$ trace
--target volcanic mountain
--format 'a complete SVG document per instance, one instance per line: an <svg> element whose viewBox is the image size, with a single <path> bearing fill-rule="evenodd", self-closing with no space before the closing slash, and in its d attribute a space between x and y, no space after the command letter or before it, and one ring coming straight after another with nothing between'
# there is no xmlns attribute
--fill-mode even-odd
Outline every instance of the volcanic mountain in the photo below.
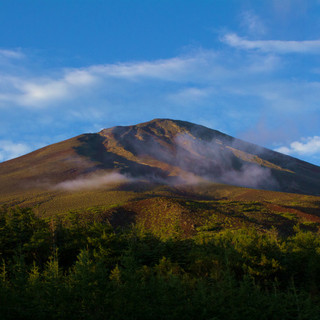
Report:
<svg viewBox="0 0 320 320"><path fill-rule="evenodd" d="M203 182L212 182L261 189L316 195L320 195L320 167L308 163L232 137L215 130L188 122L168 119L156 119L149 122L128 126L118 126L106 129L96 133L84 134L40 149L18 158L0 164L0 190L1 194L16 192L23 189L41 188L70 187L79 185L85 188L87 180L88 189L95 186L95 181L99 184L107 183L111 181L134 180L150 181L165 184L191 184Z"/></svg>

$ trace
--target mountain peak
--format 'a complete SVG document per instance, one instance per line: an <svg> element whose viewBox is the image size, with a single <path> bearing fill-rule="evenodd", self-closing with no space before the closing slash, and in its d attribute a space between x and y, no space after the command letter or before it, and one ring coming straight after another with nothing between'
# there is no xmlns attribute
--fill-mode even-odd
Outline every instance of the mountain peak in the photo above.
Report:
<svg viewBox="0 0 320 320"><path fill-rule="evenodd" d="M118 126L102 130L95 134L85 134L38 150L22 157L0 164L0 174L2 178L0 185L0 191L15 190L21 185L44 181L50 184L57 184L74 179L107 172L115 172L131 179L138 179L168 184L198 183L203 181L263 189L312 194L319 194L320 168L299 160L246 142L232 137L218 131L186 121L159 118L135 125L127 126Z"/></svg>
<svg viewBox="0 0 320 320"><path fill-rule="evenodd" d="M219 131L205 127L201 125L195 124L191 122L166 118L155 118L155 119L145 122L134 125L124 126L118 126L106 129L101 130L99 134L106 136L111 133L122 136L124 134L126 135L130 133L130 135L136 134L140 137L142 132L152 134L159 137L165 137L169 139L175 139L176 136L186 134L196 139L207 140L211 140L215 138L222 138L230 143L233 139L232 137L222 133Z"/></svg>
<svg viewBox="0 0 320 320"><path fill-rule="evenodd" d="M176 120L167 118L156 118L149 121L140 123L135 125L120 126L116 126L111 128L104 129L101 131L106 130L111 130L115 128L147 128L154 127L169 128L176 127L174 128L181 127L190 128L200 126L190 122L180 120Z"/></svg>

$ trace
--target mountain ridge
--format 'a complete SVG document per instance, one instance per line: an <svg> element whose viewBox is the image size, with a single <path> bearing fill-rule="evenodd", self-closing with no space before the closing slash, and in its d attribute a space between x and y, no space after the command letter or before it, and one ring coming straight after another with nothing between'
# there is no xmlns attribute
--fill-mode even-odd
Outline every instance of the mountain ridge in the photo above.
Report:
<svg viewBox="0 0 320 320"><path fill-rule="evenodd" d="M320 167L311 164L306 162L230 136L219 131L185 121L168 119L154 119L147 122L129 126L120 126L104 129L97 133L84 134L47 146L15 159L0 163L0 191L5 193L20 189L22 185L55 185L65 182L87 177L94 174L101 175L112 172L116 172L132 179L138 179L161 183L176 184L206 182L222 183L244 187L316 195L320 194L319 188L320 182Z"/></svg>

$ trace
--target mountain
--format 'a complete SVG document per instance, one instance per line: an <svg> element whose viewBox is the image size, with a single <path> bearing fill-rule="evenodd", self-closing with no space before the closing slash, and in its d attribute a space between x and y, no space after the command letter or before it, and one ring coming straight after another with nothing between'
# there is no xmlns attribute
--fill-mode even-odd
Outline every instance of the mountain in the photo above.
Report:
<svg viewBox="0 0 320 320"><path fill-rule="evenodd" d="M187 122L163 119L156 120L132 126L105 129L95 134L86 134L42 148L24 156L0 164L0 252L2 268L0 286L1 305L0 318L33 319L35 314L65 314L66 318L163 319L174 310L178 319L185 318L186 309L190 319L230 319L230 309L234 319L257 319L262 307L270 312L265 318L290 319L308 315L308 319L319 319L320 222L319 167L228 136L220 132ZM292 282L295 290L292 295Z"/></svg>
<svg viewBox="0 0 320 320"><path fill-rule="evenodd" d="M79 189L92 188L112 182L137 181L149 181L157 183L173 185L211 182L253 188L314 195L320 195L320 167L311 164L232 137L215 130L188 122L168 119L156 119L149 122L128 126L121 126L105 129L97 133L81 135L40 149L23 156L0 164L0 191L2 195L30 189Z"/></svg>
<svg viewBox="0 0 320 320"><path fill-rule="evenodd" d="M228 136L220 132L187 122L170 120L154 120L133 126L108 128L95 134L86 134L43 148L21 157L0 164L0 252L2 268L0 286L1 305L0 319L33 319L35 315L42 314L49 319L51 314L66 314L65 318L118 319L166 319L174 310L177 319L210 319L230 319L230 309L232 319L258 319L263 307L269 312L264 318L285 319L292 318L319 319L320 229L320 196L279 192L284 191L318 194L319 167L286 156Z"/></svg>

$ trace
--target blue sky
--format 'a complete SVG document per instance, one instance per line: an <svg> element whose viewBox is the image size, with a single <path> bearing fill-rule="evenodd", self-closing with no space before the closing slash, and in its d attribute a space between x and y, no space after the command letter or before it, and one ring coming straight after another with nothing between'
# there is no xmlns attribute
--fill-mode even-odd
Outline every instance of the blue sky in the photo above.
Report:
<svg viewBox="0 0 320 320"><path fill-rule="evenodd" d="M85 0L28 0L0 0L0 161L4 161L46 145L81 134L117 125L129 125L157 118L173 118L201 124L228 134L320 165L320 0L218 0L214 1L144 0L111 1Z"/></svg>

